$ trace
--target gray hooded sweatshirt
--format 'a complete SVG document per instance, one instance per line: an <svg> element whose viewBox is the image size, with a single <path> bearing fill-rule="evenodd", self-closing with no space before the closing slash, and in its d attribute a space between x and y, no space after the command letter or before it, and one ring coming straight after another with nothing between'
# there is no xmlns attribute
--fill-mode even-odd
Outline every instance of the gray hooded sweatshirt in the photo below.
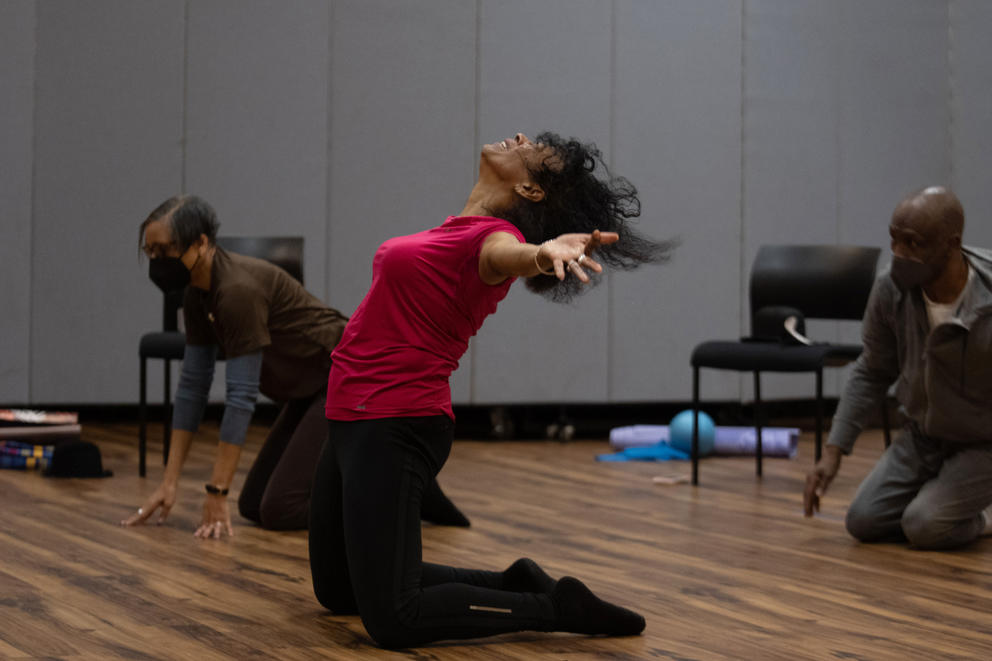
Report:
<svg viewBox="0 0 992 661"><path fill-rule="evenodd" d="M878 277L871 292L862 325L863 351L846 383L827 442L840 447L845 454L849 454L859 433L893 382L897 382L895 394L903 413L917 432L953 445L992 444L992 251L964 246L962 252L975 273L966 286L952 320L930 329L925 302L919 287L903 292L896 287L886 270Z"/></svg>

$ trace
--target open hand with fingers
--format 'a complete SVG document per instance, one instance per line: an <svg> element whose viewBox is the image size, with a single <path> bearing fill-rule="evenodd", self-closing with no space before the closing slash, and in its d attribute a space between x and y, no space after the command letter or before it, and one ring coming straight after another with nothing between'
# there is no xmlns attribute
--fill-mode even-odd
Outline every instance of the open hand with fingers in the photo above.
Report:
<svg viewBox="0 0 992 661"><path fill-rule="evenodd" d="M204 502L202 519L194 534L196 538L206 539L210 538L219 539L225 534L229 536L234 536L226 495L208 493Z"/></svg>
<svg viewBox="0 0 992 661"><path fill-rule="evenodd" d="M561 281L566 277L566 269L584 283L589 282L590 278L585 269L598 273L602 273L603 267L591 257L592 253L602 245L612 244L620 239L616 232L602 232L596 230L591 233L574 233L564 234L541 244L535 259L540 270L547 275L551 274L546 265L550 264L554 275Z"/></svg>
<svg viewBox="0 0 992 661"><path fill-rule="evenodd" d="M841 458L841 450L835 445L826 445L821 459L807 475L804 493L804 513L806 517L811 517L815 511L820 511L820 499L824 494L839 470Z"/></svg>
<svg viewBox="0 0 992 661"><path fill-rule="evenodd" d="M176 484L168 482L163 482L135 513L120 522L122 526L129 527L144 524L157 510L160 514L155 522L160 525L164 522L175 503L176 495Z"/></svg>

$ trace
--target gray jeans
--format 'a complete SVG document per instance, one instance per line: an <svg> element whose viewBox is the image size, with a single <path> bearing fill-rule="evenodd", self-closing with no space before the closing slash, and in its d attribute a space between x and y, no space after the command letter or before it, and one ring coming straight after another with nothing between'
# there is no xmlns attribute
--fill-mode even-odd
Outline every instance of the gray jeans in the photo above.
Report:
<svg viewBox="0 0 992 661"><path fill-rule="evenodd" d="M858 489L847 513L846 526L851 535L863 542L906 541L919 549L940 549L957 547L975 540L983 530L984 520L980 512L992 503L992 446L955 446L924 436L912 427L906 427L890 446Z"/></svg>

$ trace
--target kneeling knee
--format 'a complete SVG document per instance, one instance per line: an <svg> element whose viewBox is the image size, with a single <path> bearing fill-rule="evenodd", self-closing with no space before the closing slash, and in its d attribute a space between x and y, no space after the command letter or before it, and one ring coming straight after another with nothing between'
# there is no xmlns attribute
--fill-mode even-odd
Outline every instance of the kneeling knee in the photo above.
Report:
<svg viewBox="0 0 992 661"><path fill-rule="evenodd" d="M299 503L290 503L267 498L263 498L259 510L258 522L261 527L270 530L299 530L308 528L309 510L308 501Z"/></svg>
<svg viewBox="0 0 992 661"><path fill-rule="evenodd" d="M860 541L865 542L873 541L879 537L879 523L878 519L871 511L852 503L846 514L845 521L845 525L848 532L851 536Z"/></svg>
<svg viewBox="0 0 992 661"><path fill-rule="evenodd" d="M245 496L243 491L238 500L238 510L241 516L255 523L260 523L260 515L258 502L250 502Z"/></svg>
<svg viewBox="0 0 992 661"><path fill-rule="evenodd" d="M362 622L370 636L379 646L389 649L412 647L424 642L413 627L409 610L403 607L393 608L384 603L372 607L368 604L363 604L361 615Z"/></svg>
<svg viewBox="0 0 992 661"><path fill-rule="evenodd" d="M912 503L904 512L900 522L904 534L911 545L920 549L934 549L948 546L948 526L941 524L935 514L924 507Z"/></svg>
<svg viewBox="0 0 992 661"><path fill-rule="evenodd" d="M322 606L336 615L355 615L358 611L353 595L349 594L345 594L339 590L328 589L321 586L316 582L314 584L314 593L317 600Z"/></svg>
<svg viewBox="0 0 992 661"><path fill-rule="evenodd" d="M406 628L399 624L395 619L369 618L363 616L362 621L370 637L381 647L388 649L398 649L413 646L415 643Z"/></svg>

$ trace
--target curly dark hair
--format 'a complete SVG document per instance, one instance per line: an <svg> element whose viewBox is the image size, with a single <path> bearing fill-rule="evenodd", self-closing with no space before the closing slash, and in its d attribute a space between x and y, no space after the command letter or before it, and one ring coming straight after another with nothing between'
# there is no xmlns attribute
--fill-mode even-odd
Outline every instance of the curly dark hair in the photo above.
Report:
<svg viewBox="0 0 992 661"><path fill-rule="evenodd" d="M552 132L541 132L534 141L549 146L552 151L531 174L535 181L546 193L539 203L522 199L513 207L498 214L515 225L529 243L538 244L566 233L590 233L596 229L606 232L616 232L621 236L616 243L601 246L594 258L609 267L630 270L646 263L665 262L678 244L677 240L657 241L643 236L631 228L629 219L639 216L641 209L637 189L625 178L611 176L598 148L593 143L583 143L573 138L565 139ZM574 277L567 277L562 282L552 275L537 275L526 279L526 288L556 302L568 302L587 287Z"/></svg>

